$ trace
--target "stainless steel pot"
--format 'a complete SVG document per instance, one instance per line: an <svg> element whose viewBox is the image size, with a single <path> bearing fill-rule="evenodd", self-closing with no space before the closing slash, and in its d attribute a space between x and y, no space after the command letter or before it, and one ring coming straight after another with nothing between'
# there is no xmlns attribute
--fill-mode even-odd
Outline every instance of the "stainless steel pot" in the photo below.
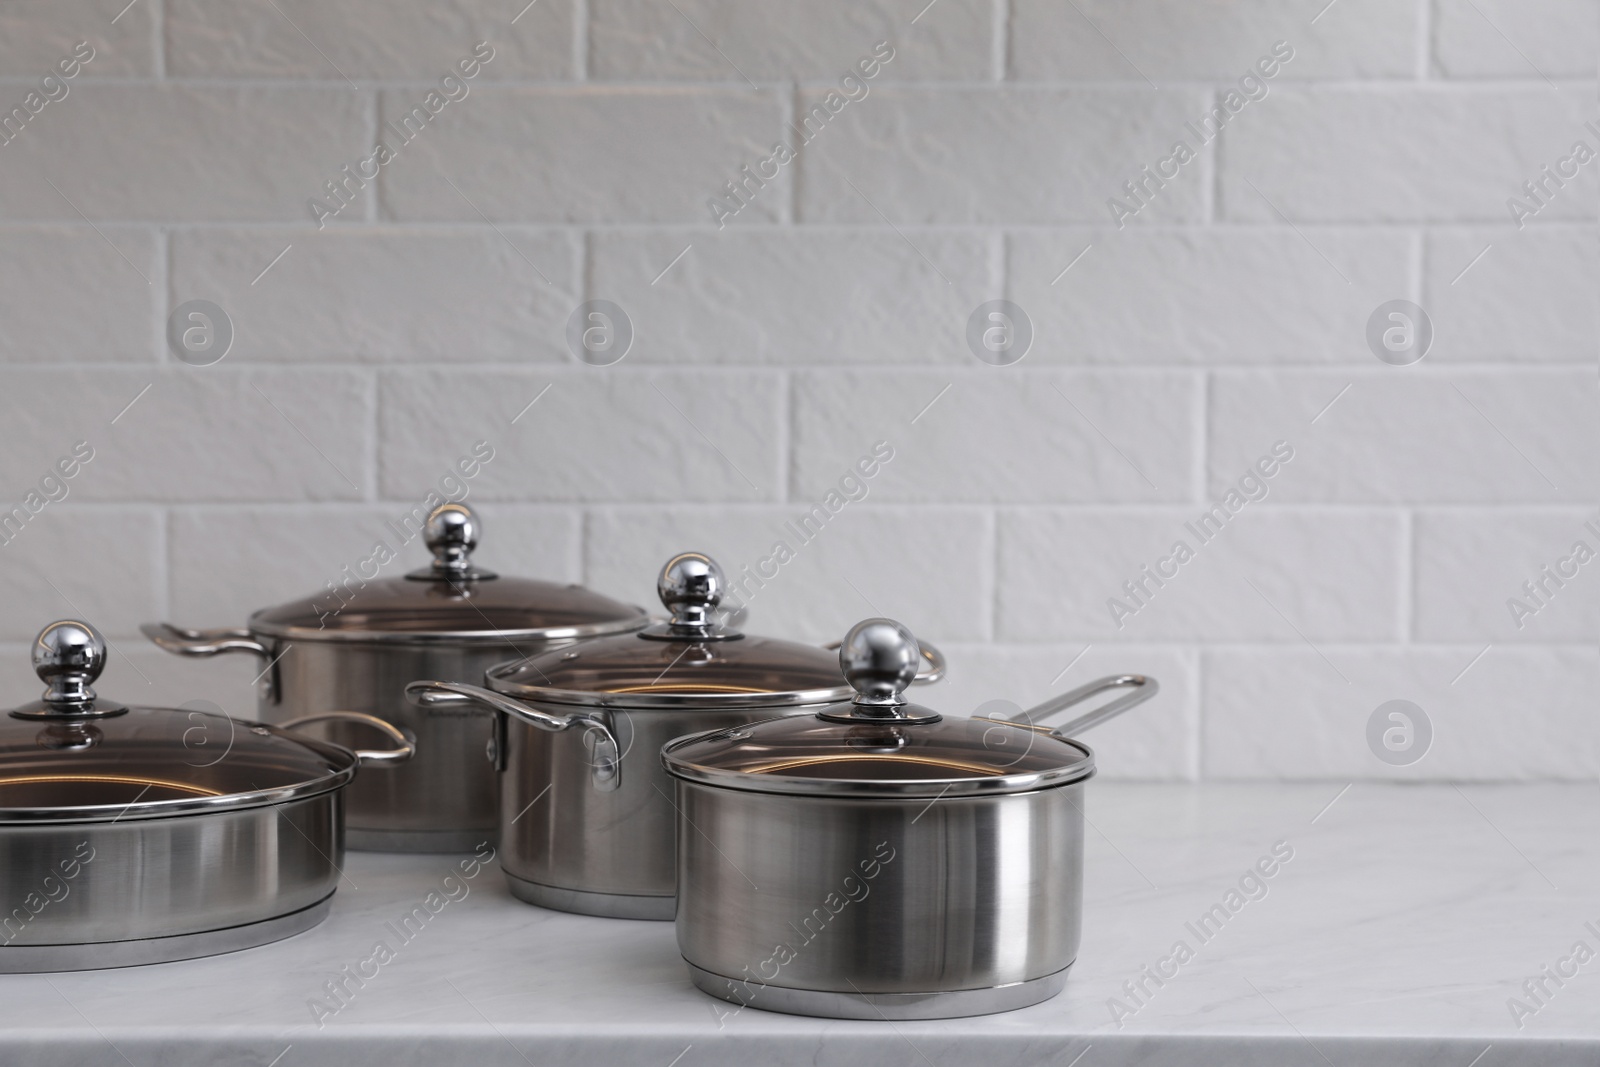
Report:
<svg viewBox="0 0 1600 1067"><path fill-rule="evenodd" d="M276 728L202 711L129 707L98 697L91 686L105 665L106 645L92 626L65 620L44 628L33 646L33 663L47 687L41 700L13 709L0 723L0 973L106 968L184 959L265 944L308 929L326 916L341 874L343 792L362 764L394 765L411 758L414 742L392 726L371 716L335 711L300 720L337 719L388 735L395 749L357 752Z"/></svg>
<svg viewBox="0 0 1600 1067"><path fill-rule="evenodd" d="M926 1019L990 1013L1037 1003L1059 992L1078 950L1081 920L1084 786L1095 770L1092 750L1070 737L1155 695L1155 680L1133 675L1100 679L1009 720L948 718L904 701L901 693L917 668L917 643L908 630L891 620L873 619L852 628L840 651L842 670L856 690L856 698L812 713L675 740L661 754L666 768L677 780L678 943L697 987L733 1004L796 1014L865 1019ZM1099 693L1129 689L1122 697L1054 731L1037 721Z"/></svg>
<svg viewBox="0 0 1600 1067"><path fill-rule="evenodd" d="M499 782L483 755L493 733L493 716L471 705L418 707L404 700L403 686L419 677L478 682L488 667L514 657L533 655L586 638L635 630L649 622L644 611L575 586L496 575L471 563L482 525L464 504L445 504L431 512L421 533L435 557L432 565L400 577L364 580L355 575L317 595L253 613L246 629L197 631L150 623L141 630L161 648L188 657L247 652L260 661L258 716L269 723L333 708L372 713L419 738L419 758L392 774L361 779L348 791L348 845L356 849L417 852L470 850L495 834ZM357 728L336 723L324 730L329 740L353 745Z"/></svg>
<svg viewBox="0 0 1600 1067"><path fill-rule="evenodd" d="M623 918L669 920L674 916L674 816L672 786L657 757L663 744L683 734L740 725L775 715L802 715L850 695L836 656L818 647L743 634L714 620L726 585L722 571L708 556L693 552L676 555L663 569L657 588L672 620L633 634L611 637L490 669L484 687L422 680L407 687L408 695L426 708L476 706L500 711L495 751L503 782L498 856L513 894L521 900L559 910ZM923 677L933 681L943 672L943 660L930 648Z"/></svg>

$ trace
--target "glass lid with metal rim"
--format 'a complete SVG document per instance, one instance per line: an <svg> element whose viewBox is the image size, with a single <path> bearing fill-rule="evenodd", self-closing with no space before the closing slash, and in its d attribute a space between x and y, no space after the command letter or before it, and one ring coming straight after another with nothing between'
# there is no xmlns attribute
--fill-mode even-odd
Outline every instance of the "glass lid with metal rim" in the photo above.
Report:
<svg viewBox="0 0 1600 1067"><path fill-rule="evenodd" d="M32 646L33 667L47 686L41 699L14 708L0 718L0 824L117 821L157 818L277 803L338 789L354 775L358 756L347 749L213 711L127 706L98 696L93 687L106 662L106 643L86 622L60 621L43 628Z"/></svg>
<svg viewBox="0 0 1600 1067"><path fill-rule="evenodd" d="M904 700L903 691L915 676L921 657L916 639L904 625L882 618L865 620L851 629L839 651L840 668L855 690L854 699L820 709L815 715L777 719L680 739L667 745L661 757L669 772L685 780L750 791L860 797L935 797L1027 791L1084 780L1096 771L1092 750L1066 734L1097 724L1155 694L1156 682L1140 675L1104 678L1022 714L1016 719L947 717ZM1038 724L1037 720L1095 694L1118 687L1137 690L1056 730Z"/></svg>
<svg viewBox="0 0 1600 1067"><path fill-rule="evenodd" d="M386 542L379 542L372 555L315 595L255 612L248 621L252 632L274 637L329 641L463 641L578 638L625 632L644 626L649 618L641 607L625 604L577 585L498 575L475 566L470 558L481 536L482 522L465 504L449 503L435 508L422 527L423 539L435 557L431 565L399 577L371 578L361 572L369 566L374 570L395 557Z"/></svg>
<svg viewBox="0 0 1600 1067"><path fill-rule="evenodd" d="M779 707L836 702L851 695L836 656L825 648L746 634L716 620L716 610L727 588L722 569L704 553L684 552L667 561L658 580L658 593L672 618L634 633L595 640L491 668L486 675L487 686L500 694L537 702L631 708Z"/></svg>

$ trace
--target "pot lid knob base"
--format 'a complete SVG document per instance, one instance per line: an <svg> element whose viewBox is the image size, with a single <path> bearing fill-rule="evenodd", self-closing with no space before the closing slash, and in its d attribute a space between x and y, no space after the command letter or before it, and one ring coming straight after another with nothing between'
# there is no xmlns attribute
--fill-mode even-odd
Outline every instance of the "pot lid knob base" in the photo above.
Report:
<svg viewBox="0 0 1600 1067"><path fill-rule="evenodd" d="M723 569L705 553L689 551L679 553L666 562L658 579L657 591L662 603L671 614L670 621L652 626L641 632L642 637L660 640L734 640L744 636L737 631L718 624L714 612L726 593L726 579Z"/></svg>
<svg viewBox="0 0 1600 1067"><path fill-rule="evenodd" d="M921 669L923 659L920 647L910 629L893 619L871 618L858 623L851 628L840 645L839 658L841 671L857 693L848 713L848 718L924 722L937 721L941 716L922 707L908 704L903 694ZM822 712L824 718L837 718L837 712Z"/></svg>
<svg viewBox="0 0 1600 1067"><path fill-rule="evenodd" d="M435 507L425 522L422 533L425 543L434 556L432 565L406 574L407 579L430 581L458 581L489 580L496 577L495 573L472 566L471 555L479 541L482 532L481 521L465 504L452 502Z"/></svg>
<svg viewBox="0 0 1600 1067"><path fill-rule="evenodd" d="M104 669L107 656L107 643L96 629L87 623L74 620L61 620L47 625L37 636L32 647L31 660L37 675L47 686L39 702L13 710L13 716L26 718L81 717L101 717L124 713L126 706L98 699L92 684Z"/></svg>

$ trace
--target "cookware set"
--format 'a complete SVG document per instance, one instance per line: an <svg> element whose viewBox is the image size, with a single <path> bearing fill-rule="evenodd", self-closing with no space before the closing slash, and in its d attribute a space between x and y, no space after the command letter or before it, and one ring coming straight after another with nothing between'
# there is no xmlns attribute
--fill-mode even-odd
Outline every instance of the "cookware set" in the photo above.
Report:
<svg viewBox="0 0 1600 1067"><path fill-rule="evenodd" d="M470 850L492 836L512 896L546 908L627 919L671 920L694 985L739 1006L845 1018L932 1018L1003 1011L1058 993L1077 951L1081 919L1084 787L1096 762L1074 735L1155 695L1155 681L1137 674L1100 679L1011 719L948 717L905 700L906 687L942 677L945 658L893 620L872 619L854 626L837 650L749 634L720 610L726 579L710 557L688 551L668 561L657 582L666 620L580 587L497 575L472 562L482 526L464 504L437 507L421 530L434 562L401 578L347 578L318 594L252 613L245 628L201 631L154 623L141 628L160 648L189 657L245 652L259 661L257 722L199 710L124 706L94 693L107 646L87 622L50 624L32 647L45 695L0 719L0 897L0 973L122 966L187 958L261 945L311 928L328 913L345 847L406 852ZM1041 720L1094 697L1120 691L1118 698L1054 730Z"/></svg>

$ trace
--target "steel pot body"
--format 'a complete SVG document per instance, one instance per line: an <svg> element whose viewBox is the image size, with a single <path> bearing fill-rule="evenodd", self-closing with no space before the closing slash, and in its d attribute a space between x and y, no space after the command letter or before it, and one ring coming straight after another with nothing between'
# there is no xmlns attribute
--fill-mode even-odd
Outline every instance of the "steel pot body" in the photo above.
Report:
<svg viewBox="0 0 1600 1067"><path fill-rule="evenodd" d="M523 901L559 910L621 918L671 920L675 912L675 851L676 819L672 781L657 756L665 743L686 734L738 726L778 713L807 714L810 708L746 710L664 710L598 711L593 717L615 736L620 757L614 767L597 750L595 729L585 726L555 733L512 716L503 717L505 758L500 805L499 859L512 893ZM529 708L559 716L572 712L570 707L530 703Z"/></svg>
<svg viewBox="0 0 1600 1067"><path fill-rule="evenodd" d="M1024 793L943 798L863 799L766 794L679 780L676 797L682 814L677 842L679 879L678 942L696 986L739 1007L871 1019L980 1014L1032 1004L1058 993L1078 950L1081 928L1084 783L1080 782Z"/></svg>
<svg viewBox="0 0 1600 1067"><path fill-rule="evenodd" d="M104 968L184 959L268 943L311 928L327 914L342 864L341 793L337 790L277 805L150 820L0 827L0 973Z"/></svg>
<svg viewBox="0 0 1600 1067"><path fill-rule="evenodd" d="M259 694L258 713L263 722L276 723L321 710L342 709L372 714L416 736L418 756L381 774L359 776L346 790L346 841L353 849L412 852L470 851L495 838L501 784L486 755L494 730L493 713L467 705L420 707L405 700L404 687L418 677L479 681L487 668L508 658L509 646L391 643L295 642L263 635L260 639L275 663ZM362 740L362 727L331 721L321 736L352 749ZM561 647L571 641L532 643L531 651Z"/></svg>

